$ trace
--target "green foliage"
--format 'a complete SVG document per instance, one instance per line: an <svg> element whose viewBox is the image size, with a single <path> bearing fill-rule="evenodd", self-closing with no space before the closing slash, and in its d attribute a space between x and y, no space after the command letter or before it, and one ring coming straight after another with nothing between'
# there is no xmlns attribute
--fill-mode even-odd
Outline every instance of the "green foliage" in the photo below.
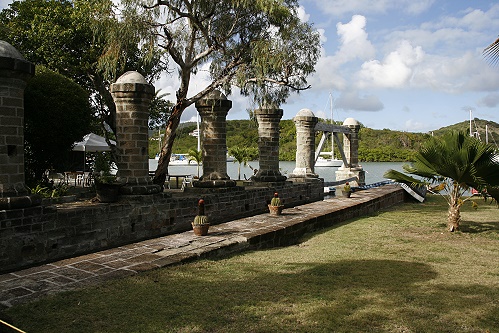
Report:
<svg viewBox="0 0 499 333"><path fill-rule="evenodd" d="M112 154L105 152L99 152L101 153L96 153L94 165L94 178L96 183L101 184L111 184L115 182L117 177L111 173L112 159Z"/></svg>
<svg viewBox="0 0 499 333"><path fill-rule="evenodd" d="M404 161L412 161L417 150L421 145L429 136L428 134L396 131L388 130L389 129L377 130L364 127L359 130L359 160L369 162Z"/></svg>
<svg viewBox="0 0 499 333"><path fill-rule="evenodd" d="M228 149L228 152L230 156L234 157L234 163L239 163L238 170L238 180L240 180L241 170L241 165L242 163L245 167L247 164L247 162L257 159L258 155L258 148L250 147L243 147L235 146Z"/></svg>
<svg viewBox="0 0 499 333"><path fill-rule="evenodd" d="M171 109L173 105L169 100L165 100L164 97L168 95L159 93L162 90L157 90L153 99L151 102L149 109L149 120L148 125L150 130L164 128L170 115Z"/></svg>
<svg viewBox="0 0 499 333"><path fill-rule="evenodd" d="M61 75L39 66L34 77L29 81L25 91L25 158L26 180L28 184L32 184L41 179L43 172L53 167L60 168L64 167L68 161L74 142L81 140L85 134L90 132L93 117L93 113L90 107L88 93L77 84Z"/></svg>
<svg viewBox="0 0 499 333"><path fill-rule="evenodd" d="M117 9L111 0L26 0L15 1L0 13L0 39L8 42L18 49L27 60L39 65L43 65L70 78L88 91L95 108L100 114L102 120L106 122L114 130L115 108L114 103L109 91L109 85L125 72L131 70L136 70L149 79L156 78L164 68L164 63L159 60L162 54L149 43L141 43L142 31L137 17L126 21L123 15L120 20L113 12ZM160 106L156 105L152 109L156 109Z"/></svg>
<svg viewBox="0 0 499 333"><path fill-rule="evenodd" d="M422 184L429 183L443 186L449 207L448 223L452 232L459 227L460 215L460 208L469 198L463 200L463 196L470 187L480 190L499 185L499 163L492 161L496 153L492 145L488 145L462 132L450 131L439 137L430 137L421 147L416 155L413 163L404 165L403 169L407 174L421 177L421 180L391 169L384 175L387 178L402 182L414 184Z"/></svg>
<svg viewBox="0 0 499 333"><path fill-rule="evenodd" d="M31 191L32 194L38 194L42 196L44 198L54 198L67 195L69 191L69 187L67 184L61 183L57 185L47 184L44 182L39 182Z"/></svg>

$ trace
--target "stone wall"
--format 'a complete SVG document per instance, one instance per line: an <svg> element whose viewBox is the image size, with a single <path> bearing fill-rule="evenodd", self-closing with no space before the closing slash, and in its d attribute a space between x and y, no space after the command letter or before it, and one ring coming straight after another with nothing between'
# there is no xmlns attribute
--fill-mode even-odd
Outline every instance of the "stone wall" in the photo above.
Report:
<svg viewBox="0 0 499 333"><path fill-rule="evenodd" d="M210 218L211 223L216 224L265 212L274 192L278 191L286 206L291 207L321 200L323 195L323 186L319 184L285 182L273 184L263 187L250 186L245 188L241 187L200 189L190 187L184 192L166 192L149 195L130 195L122 196L120 201L112 204L94 203L87 201L0 211L0 273L12 270L117 246L145 239L187 230L191 228L190 224L197 212L197 200L202 197L206 203L206 213Z"/></svg>

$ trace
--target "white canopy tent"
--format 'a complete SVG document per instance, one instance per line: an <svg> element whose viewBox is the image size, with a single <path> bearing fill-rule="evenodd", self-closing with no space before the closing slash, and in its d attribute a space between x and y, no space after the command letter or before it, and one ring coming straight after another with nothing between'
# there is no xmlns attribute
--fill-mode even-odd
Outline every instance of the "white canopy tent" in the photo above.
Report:
<svg viewBox="0 0 499 333"><path fill-rule="evenodd" d="M97 135L93 133L88 133L90 134L85 135L82 141L75 143L74 146L73 151L95 152L104 151L110 151L111 149L107 143L105 138L101 136ZM116 142L112 140L109 141L115 146Z"/></svg>
<svg viewBox="0 0 499 333"><path fill-rule="evenodd" d="M82 141L74 143L73 151L84 151L84 165L83 163L84 169L83 171L85 175L86 152L97 152L110 151L111 149L107 143L105 138L94 133L90 133L85 135ZM115 145L117 143L113 140L110 140L111 144ZM85 177L82 182L85 183Z"/></svg>

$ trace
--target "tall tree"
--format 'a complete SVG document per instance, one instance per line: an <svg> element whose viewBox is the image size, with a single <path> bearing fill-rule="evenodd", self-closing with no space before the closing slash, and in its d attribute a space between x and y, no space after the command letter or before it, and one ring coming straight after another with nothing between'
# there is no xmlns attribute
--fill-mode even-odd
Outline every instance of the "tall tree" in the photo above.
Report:
<svg viewBox="0 0 499 333"><path fill-rule="evenodd" d="M121 20L117 14L118 9L111 0L16 0L0 13L0 39L7 41L19 50L27 60L46 67L72 79L83 87L90 93L91 101L103 120L115 131L115 117L116 109L109 90L110 84L128 70L137 70L149 80L157 78L158 73L164 70L163 64L160 60L161 53L153 49L140 38L141 28L132 20Z"/></svg>
<svg viewBox="0 0 499 333"><path fill-rule="evenodd" d="M68 158L74 143L80 140L90 131L93 111L90 106L88 92L71 80L39 65L36 69L36 75L29 81L25 91L25 153L26 180L29 186L42 179L42 175L46 170L51 168L67 166Z"/></svg>
<svg viewBox="0 0 499 333"><path fill-rule="evenodd" d="M162 185L165 181L173 144L182 113L186 108L216 89L220 89L229 94L233 85L238 85L244 94L251 94L258 103L278 105L286 99L292 89L298 90L307 88L306 76L313 72L320 51L319 34L308 24L300 21L297 14L297 0L222 0L218 1L206 0L139 1L135 0L123 0L126 14L132 15L135 19L139 18L150 27L150 34L145 37L149 42L154 36L158 45L164 49L168 55L168 63L177 71L180 81L171 115L165 128L165 139L154 179L155 183ZM209 83L198 91L190 92L190 84L192 75L199 71L203 65L208 65L211 79Z"/></svg>
<svg viewBox="0 0 499 333"><path fill-rule="evenodd" d="M418 179L394 170L389 170L383 177L402 182L416 184L437 183L439 190L445 194L449 206L448 213L448 225L450 231L459 230L460 208L467 199L462 197L470 187L480 190L484 190L488 187L499 187L499 163L493 146L482 142L461 132L449 131L441 137L431 137L421 147L415 157L415 162L403 166L404 172L423 178Z"/></svg>

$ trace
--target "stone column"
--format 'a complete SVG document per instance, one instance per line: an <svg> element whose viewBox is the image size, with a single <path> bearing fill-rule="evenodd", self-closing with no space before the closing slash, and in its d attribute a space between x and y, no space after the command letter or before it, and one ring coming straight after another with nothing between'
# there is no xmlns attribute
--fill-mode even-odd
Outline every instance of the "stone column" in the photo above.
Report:
<svg viewBox="0 0 499 333"><path fill-rule="evenodd" d="M286 180L286 176L282 175L279 170L279 124L283 114L283 110L278 108L263 108L255 110L255 113L259 126L258 130L259 136L258 146L259 150L259 171L251 178L256 182L278 182Z"/></svg>
<svg viewBox="0 0 499 333"><path fill-rule="evenodd" d="M155 90L153 86L147 83L143 76L138 72L132 71L124 74L113 84L111 85L110 90L116 105L117 156L118 174L118 181L123 184L121 191L124 194L145 194L158 193L161 186L153 184L149 176L148 139L148 107L154 95Z"/></svg>
<svg viewBox="0 0 499 333"><path fill-rule="evenodd" d="M28 80L34 75L35 67L32 63L26 61L14 47L5 41L0 41L0 210L9 209L18 209L40 204L42 199L37 195L31 195L25 184L24 161L24 91Z"/></svg>
<svg viewBox="0 0 499 333"><path fill-rule="evenodd" d="M346 133L342 136L344 137L343 143L345 156L348 163L348 165L343 164L336 172L336 180L341 180L348 179L354 177L358 177L357 186L365 185L365 172L362 167L358 162L358 154L359 142L358 135L360 128L360 123L356 120L352 118L348 118L344 121L343 126L350 128L350 133ZM353 182L355 186L355 181L353 181Z"/></svg>
<svg viewBox="0 0 499 333"><path fill-rule="evenodd" d="M296 166L290 177L295 178L318 178L318 175L314 173L315 157L315 127L318 121L318 119L311 110L305 109L301 109L293 119L296 127L296 138L297 142L296 161Z"/></svg>
<svg viewBox="0 0 499 333"><path fill-rule="evenodd" d="M237 183L227 175L227 155L226 132L226 117L228 112L232 106L232 101L228 100L220 91L215 90L199 101L195 105L201 117L201 134L203 165L203 174L199 181L194 181L192 186L205 188L210 187L233 187Z"/></svg>

